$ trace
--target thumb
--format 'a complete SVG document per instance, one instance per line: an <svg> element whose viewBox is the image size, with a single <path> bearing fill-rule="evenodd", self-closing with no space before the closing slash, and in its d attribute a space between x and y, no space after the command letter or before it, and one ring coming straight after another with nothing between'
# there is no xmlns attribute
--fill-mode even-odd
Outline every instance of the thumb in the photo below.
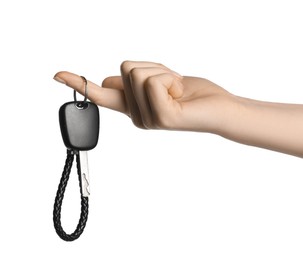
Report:
<svg viewBox="0 0 303 260"><path fill-rule="evenodd" d="M127 108L123 90L118 89L102 88L94 83L87 80L87 93L90 100L98 105L118 111L123 113L127 113ZM84 96L85 90L85 85L82 78L75 74L66 71L62 71L55 74L54 79L55 80L68 86L75 90Z"/></svg>
<svg viewBox="0 0 303 260"><path fill-rule="evenodd" d="M154 115L158 118L159 121L164 121L172 119L171 116L176 115L177 110L181 110L181 105L176 101L183 96L184 90L184 86L182 83L182 78L177 77L169 73L164 73L166 74L161 74L150 77L146 83L146 92L149 99L150 105Z"/></svg>

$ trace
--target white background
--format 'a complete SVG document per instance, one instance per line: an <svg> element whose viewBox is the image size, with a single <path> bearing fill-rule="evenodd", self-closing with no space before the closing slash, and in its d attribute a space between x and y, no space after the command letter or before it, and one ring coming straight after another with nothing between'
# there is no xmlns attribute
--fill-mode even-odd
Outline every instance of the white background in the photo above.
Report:
<svg viewBox="0 0 303 260"><path fill-rule="evenodd" d="M58 109L65 102L72 100L72 90L52 80L56 71L67 70L82 75L99 84L106 76L119 74L120 63L125 59L161 62L181 74L208 78L236 95L263 100L294 103L302 103L303 13L301 1L192 1L139 1L131 0L89 1L57 1L12 0L0 2L0 27L1 125L0 252L0 259L158 259L303 259L303 161L299 158L238 144L210 134L180 132L146 131L135 128L126 116L100 107L101 125L98 147L89 152L89 161L91 182L90 213L86 229L78 241L68 243L60 240L54 230L52 220L53 202L65 160L65 148L61 138L58 121ZM75 172L72 173L63 206L63 226L68 231L72 232L79 218L78 186Z"/></svg>

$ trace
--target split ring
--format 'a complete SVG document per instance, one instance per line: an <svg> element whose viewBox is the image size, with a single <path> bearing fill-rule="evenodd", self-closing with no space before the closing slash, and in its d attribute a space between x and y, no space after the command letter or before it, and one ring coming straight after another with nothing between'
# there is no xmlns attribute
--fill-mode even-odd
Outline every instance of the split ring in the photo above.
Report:
<svg viewBox="0 0 303 260"><path fill-rule="evenodd" d="M88 85L86 78L84 76L80 76L83 80L84 81L85 89L84 94L84 98L83 102L84 104L87 100L88 94L88 90L87 83ZM76 93L77 93L75 89L74 91L74 101L77 102Z"/></svg>

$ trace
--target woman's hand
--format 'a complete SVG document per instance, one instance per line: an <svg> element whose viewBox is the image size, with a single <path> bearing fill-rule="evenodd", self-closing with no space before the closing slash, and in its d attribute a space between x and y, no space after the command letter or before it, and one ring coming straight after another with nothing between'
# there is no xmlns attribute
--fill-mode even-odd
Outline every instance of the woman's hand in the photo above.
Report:
<svg viewBox="0 0 303 260"><path fill-rule="evenodd" d="M303 105L297 104L285 104L259 101L235 96L208 80L200 78L181 76L177 73L160 64L149 62L142 62L124 61L121 66L121 76L109 77L104 80L101 88L88 80L88 98L99 105L124 113L129 116L137 127L148 129L162 129L196 131L214 133L237 142L264 148L303 157ZM55 79L71 87L80 93L84 93L83 80L77 75L67 72L60 72L55 75Z"/></svg>
<svg viewBox="0 0 303 260"><path fill-rule="evenodd" d="M109 77L104 80L101 88L88 80L88 98L99 105L124 113L129 116L137 127L148 129L165 129L178 130L199 131L216 133L220 133L230 114L233 107L233 96L225 90L213 83L205 79L192 77L184 77L173 71L161 64L149 62L142 62L126 61L121 64L121 76L117 76ZM58 81L64 83L82 94L84 93L84 88L82 79L77 75L67 72L58 72L54 78Z"/></svg>

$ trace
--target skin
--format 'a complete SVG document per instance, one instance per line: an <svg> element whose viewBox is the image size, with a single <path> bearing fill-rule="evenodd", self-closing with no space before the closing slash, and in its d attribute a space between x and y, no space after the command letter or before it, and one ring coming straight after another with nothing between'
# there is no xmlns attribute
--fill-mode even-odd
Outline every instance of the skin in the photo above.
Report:
<svg viewBox="0 0 303 260"><path fill-rule="evenodd" d="M115 110L128 115L136 126L143 129L158 129L192 131L213 133L237 142L272 150L296 156L303 157L303 105L266 102L240 97L232 94L209 80L201 78L182 76L161 64L150 62L124 61L121 65L121 75L109 77L104 80L101 87L88 80L88 98L93 102L103 107ZM66 71L62 71L55 74L54 79L74 89L84 95L84 88L83 79L77 75Z"/></svg>

